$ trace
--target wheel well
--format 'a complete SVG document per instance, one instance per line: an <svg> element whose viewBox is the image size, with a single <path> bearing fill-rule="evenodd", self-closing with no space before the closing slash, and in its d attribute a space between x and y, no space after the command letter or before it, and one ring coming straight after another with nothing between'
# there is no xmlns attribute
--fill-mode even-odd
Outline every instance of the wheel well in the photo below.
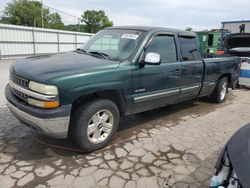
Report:
<svg viewBox="0 0 250 188"><path fill-rule="evenodd" d="M221 78L220 76L219 81L222 77L226 77L228 80L230 86L231 82L231 75L232 74L229 73L221 75Z"/></svg>
<svg viewBox="0 0 250 188"><path fill-rule="evenodd" d="M72 111L76 110L77 108L81 106L85 103L98 98L103 98L108 99L114 102L117 106L119 110L121 116L123 116L125 113L125 103L123 95L121 92L114 90L107 90L105 91L100 91L85 95L82 96L77 98L73 103L71 112Z"/></svg>

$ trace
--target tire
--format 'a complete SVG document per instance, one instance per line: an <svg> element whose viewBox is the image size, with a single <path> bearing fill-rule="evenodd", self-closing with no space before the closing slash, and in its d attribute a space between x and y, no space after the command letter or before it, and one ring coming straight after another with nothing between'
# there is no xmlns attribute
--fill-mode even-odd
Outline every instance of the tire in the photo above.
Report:
<svg viewBox="0 0 250 188"><path fill-rule="evenodd" d="M97 99L90 102L86 103L75 111L72 117L71 126L70 124L72 130L70 135L75 142L83 151L90 152L105 147L111 140L113 136L117 130L119 123L119 117L120 119L119 111L117 105L113 102L109 100L105 99Z"/></svg>
<svg viewBox="0 0 250 188"><path fill-rule="evenodd" d="M213 102L219 103L223 103L225 101L228 90L228 81L227 77L222 77L218 82L216 87L211 95L211 98Z"/></svg>

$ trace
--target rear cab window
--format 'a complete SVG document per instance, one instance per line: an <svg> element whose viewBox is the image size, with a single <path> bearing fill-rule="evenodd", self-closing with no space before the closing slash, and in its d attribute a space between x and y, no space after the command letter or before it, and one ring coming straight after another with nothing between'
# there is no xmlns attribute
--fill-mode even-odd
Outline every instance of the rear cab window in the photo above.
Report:
<svg viewBox="0 0 250 188"><path fill-rule="evenodd" d="M179 36L179 40L180 44L181 54L183 61L194 61L201 60L201 56L198 47L198 42L196 37L194 36Z"/></svg>

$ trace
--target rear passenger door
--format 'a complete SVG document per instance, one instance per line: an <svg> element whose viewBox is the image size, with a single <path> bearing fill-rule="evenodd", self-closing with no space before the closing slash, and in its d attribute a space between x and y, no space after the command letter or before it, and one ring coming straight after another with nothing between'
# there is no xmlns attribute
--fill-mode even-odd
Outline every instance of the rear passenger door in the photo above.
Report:
<svg viewBox="0 0 250 188"><path fill-rule="evenodd" d="M179 101L180 99L180 101L189 99L194 98L198 95L200 90L202 86L202 83L204 71L204 67L203 62L201 56L200 49L198 48L199 44L197 39L196 36L191 36L179 35L179 41L181 54L182 58L181 69L181 89Z"/></svg>

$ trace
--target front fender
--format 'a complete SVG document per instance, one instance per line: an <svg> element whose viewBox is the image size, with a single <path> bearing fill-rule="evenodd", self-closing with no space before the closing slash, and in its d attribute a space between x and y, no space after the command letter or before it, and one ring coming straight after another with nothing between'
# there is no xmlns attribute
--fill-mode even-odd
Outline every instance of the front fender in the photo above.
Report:
<svg viewBox="0 0 250 188"><path fill-rule="evenodd" d="M82 96L87 95L94 93L99 92L110 90L114 90L121 91L123 90L122 87L125 84L119 81L114 81L112 82L100 83L88 85L81 86L76 88L74 88L68 93L71 93L72 97L71 98L71 103L72 103L78 98Z"/></svg>

